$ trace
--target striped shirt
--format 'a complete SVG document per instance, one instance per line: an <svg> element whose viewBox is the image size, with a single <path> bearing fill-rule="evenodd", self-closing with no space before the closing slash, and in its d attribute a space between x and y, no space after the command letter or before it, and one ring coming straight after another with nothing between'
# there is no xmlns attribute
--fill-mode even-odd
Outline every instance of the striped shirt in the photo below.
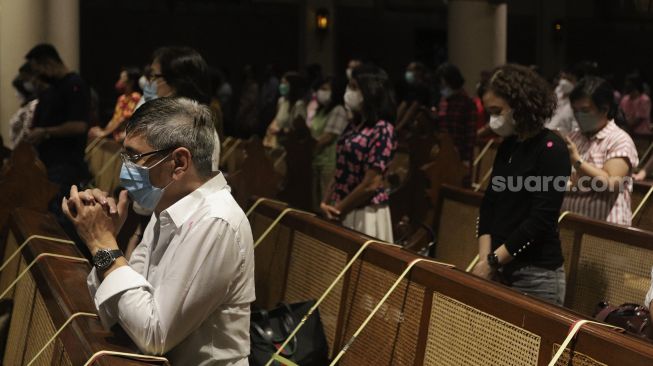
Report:
<svg viewBox="0 0 653 366"><path fill-rule="evenodd" d="M588 137L579 131L572 132L569 137L576 145L582 161L601 169L608 160L616 158L624 158L629 164L631 168L622 189L612 192L607 190L600 192L584 189L573 189L566 194L562 207L562 211L568 211L580 214L595 219L623 225L631 226L631 196L633 185L629 178L633 168L638 165L638 156L635 146L631 137L611 120L606 126L593 136ZM572 181L579 177L575 170L572 174ZM584 182L583 187L591 187L590 182Z"/></svg>

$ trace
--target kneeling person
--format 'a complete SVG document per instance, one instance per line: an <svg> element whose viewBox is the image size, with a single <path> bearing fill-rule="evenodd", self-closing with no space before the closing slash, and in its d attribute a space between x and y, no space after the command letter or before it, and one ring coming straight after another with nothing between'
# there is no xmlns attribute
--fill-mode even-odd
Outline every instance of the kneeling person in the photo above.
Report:
<svg viewBox="0 0 653 366"><path fill-rule="evenodd" d="M212 177L211 162L214 140L214 124L210 110L189 99L162 98L150 102L139 108L127 124L120 181L131 197L142 206L155 210L141 240L128 261L117 248L116 236L125 220L128 205L126 191L121 192L117 203L99 190L80 192L73 185L69 199L64 199L63 209L94 256L95 267L88 277L88 284L103 323L108 327L118 322L142 351L149 354L165 354L174 365L246 365L249 352L249 329L250 303L255 300L253 243L249 221L231 195L225 179L221 173Z"/></svg>

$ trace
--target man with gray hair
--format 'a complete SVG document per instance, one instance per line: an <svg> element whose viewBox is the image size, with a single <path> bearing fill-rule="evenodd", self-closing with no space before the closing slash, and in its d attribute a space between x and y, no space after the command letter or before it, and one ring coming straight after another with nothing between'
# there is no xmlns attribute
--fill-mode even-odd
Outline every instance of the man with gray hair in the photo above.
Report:
<svg viewBox="0 0 653 366"><path fill-rule="evenodd" d="M121 180L124 188L117 201L97 189L80 192L73 185L68 199L64 198L62 208L93 255L94 268L88 278L88 284L102 321L108 327L118 322L144 353L167 356L173 365L248 365L250 303L255 300L253 242L249 221L233 198L222 174L212 173L211 162L214 140L214 126L212 114L208 108L188 99L160 98L147 103L137 110L127 125L122 158ZM116 236L125 220L128 204L127 192L134 201L155 211L141 241L129 259L125 258L117 245Z"/></svg>

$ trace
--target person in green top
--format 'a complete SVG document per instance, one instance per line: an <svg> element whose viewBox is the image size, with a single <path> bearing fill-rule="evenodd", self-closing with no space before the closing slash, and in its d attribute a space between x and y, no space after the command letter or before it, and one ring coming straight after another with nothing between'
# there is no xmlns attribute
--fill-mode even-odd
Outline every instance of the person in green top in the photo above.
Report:
<svg viewBox="0 0 653 366"><path fill-rule="evenodd" d="M343 80L339 80L333 77L327 77L317 81L314 85L318 107L314 116L309 123L312 136L316 141L314 149L312 168L313 169L312 182L313 201L316 207L314 208L318 213L320 210L319 205L323 200L334 174L336 159L336 141L348 124L348 120L343 99L346 84Z"/></svg>

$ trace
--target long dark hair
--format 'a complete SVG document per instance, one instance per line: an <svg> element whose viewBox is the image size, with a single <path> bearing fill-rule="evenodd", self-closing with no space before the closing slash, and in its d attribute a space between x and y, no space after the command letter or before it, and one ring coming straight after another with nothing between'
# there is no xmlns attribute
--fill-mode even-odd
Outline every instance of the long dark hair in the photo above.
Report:
<svg viewBox="0 0 653 366"><path fill-rule="evenodd" d="M195 50L189 47L164 47L157 49L154 53L153 60L160 62L162 76L169 85L175 89L177 97L184 97L192 99L204 104L210 104L211 89L209 71L208 65L199 53Z"/></svg>
<svg viewBox="0 0 653 366"><path fill-rule="evenodd" d="M284 74L283 78L287 80L290 88L289 93L286 98L289 102L289 109L292 110L295 104L298 100L302 100L306 97L307 87L306 78L299 73L294 71L290 71Z"/></svg>
<svg viewBox="0 0 653 366"><path fill-rule="evenodd" d="M142 75L141 71L138 67L134 66L126 66L121 68L121 72L126 72L127 76L128 82L130 82L132 87L132 91L141 93L142 91L139 84L139 79Z"/></svg>
<svg viewBox="0 0 653 366"><path fill-rule="evenodd" d="M367 64L354 69L352 73L352 79L356 81L363 96L363 105L360 113L363 123L368 126L374 126L379 120L384 120L391 123L395 123L396 113L396 104L394 90L387 74L383 69L373 65Z"/></svg>

